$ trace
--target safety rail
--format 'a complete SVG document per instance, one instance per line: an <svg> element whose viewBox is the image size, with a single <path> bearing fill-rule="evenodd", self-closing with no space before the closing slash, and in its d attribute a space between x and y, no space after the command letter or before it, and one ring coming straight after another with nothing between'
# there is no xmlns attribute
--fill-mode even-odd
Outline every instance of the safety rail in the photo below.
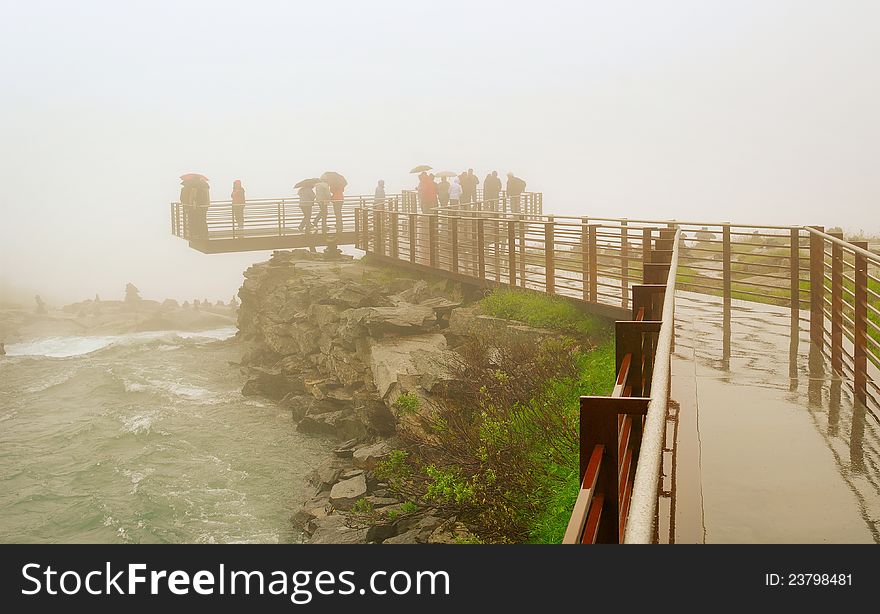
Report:
<svg viewBox="0 0 880 614"><path fill-rule="evenodd" d="M611 395L606 397L585 396L580 399L580 489L562 542L569 544L619 543L624 541L637 472L642 472L642 489L649 492L640 498L651 504L640 508L639 526L658 527L657 485L659 481L667 408L669 371L674 323L675 270L679 244L676 230L662 230L643 262L645 283L632 286L632 320L616 321L615 328L616 380ZM652 445L660 440L661 446Z"/></svg>
<svg viewBox="0 0 880 614"><path fill-rule="evenodd" d="M618 373L626 365L627 377L653 372L648 387L630 386L611 400L584 399L587 409L582 423L584 443L609 434L612 428L594 424L598 417L621 406L619 436L619 452L607 441L595 441L582 455L582 483L603 496L601 507L581 503L580 540L595 535L599 541L649 542L658 540L658 499L675 495L661 486L670 476L660 475L666 431L669 366L669 351L657 355L657 348L670 348L673 339L672 316L674 292L714 297L725 320L722 359L728 365L731 358L730 320L734 303L758 302L787 308L795 335L801 324L803 310L809 310L813 345L828 355L839 380L851 383L857 400L873 411L880 408L877 369L880 364L880 259L859 242L849 243L819 228L682 221L515 214L463 206L438 208L431 214L362 208L358 213L357 247L374 256L421 267L478 285L502 285L540 291L591 304L594 310L618 320L618 348L632 346L628 338L654 339L626 364L618 349ZM633 480L619 480L616 498L602 472L602 458L612 458ZM590 509L603 509L606 518L617 516L617 533L589 522ZM653 286L652 309L637 317L645 299L641 294ZM676 232L674 254L656 244L668 240L669 232ZM664 295L662 318L657 299ZM600 455L595 445L604 446Z"/></svg>

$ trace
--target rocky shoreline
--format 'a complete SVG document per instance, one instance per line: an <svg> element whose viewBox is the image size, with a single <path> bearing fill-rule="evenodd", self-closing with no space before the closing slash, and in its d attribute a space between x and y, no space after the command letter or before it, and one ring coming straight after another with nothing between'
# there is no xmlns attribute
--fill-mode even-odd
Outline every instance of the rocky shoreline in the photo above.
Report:
<svg viewBox="0 0 880 614"><path fill-rule="evenodd" d="M467 535L467 528L452 520L403 509L404 503L393 497L376 473L376 466L393 451L395 431L412 427L412 420L397 407L401 394L420 399L421 411L428 411L432 391L451 378L443 365L475 329L490 333L546 336L548 332L481 314L467 304L480 295L446 280L423 280L403 272L337 255L326 256L299 250L275 252L269 261L250 266L240 292L239 339L245 346L241 366L249 378L241 391L245 396L265 396L291 411L299 431L342 440L328 460L308 477L317 492L292 518L310 543L453 543ZM362 522L351 509L368 509L383 521Z"/></svg>

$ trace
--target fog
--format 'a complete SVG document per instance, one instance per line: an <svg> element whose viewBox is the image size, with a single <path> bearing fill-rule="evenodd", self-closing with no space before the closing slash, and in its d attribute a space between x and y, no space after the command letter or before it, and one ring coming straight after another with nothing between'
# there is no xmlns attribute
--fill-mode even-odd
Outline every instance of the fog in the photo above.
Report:
<svg viewBox="0 0 880 614"><path fill-rule="evenodd" d="M241 179L250 198L292 195L295 181L333 169L347 175L350 194L370 193L380 177L392 193L416 185L408 170L417 163L458 170L516 172L532 190L544 192L544 211L588 215L838 225L851 230L880 231L880 65L880 4L871 0L786 1L446 2L51 2L5 3L0 28L0 175L0 258L2 289L10 296L16 287L64 302L88 297L121 298L125 282L135 282L146 298L229 299L241 283L241 271L267 254L203 255L170 234L169 202L178 198L180 173L195 171L210 177L213 198L228 198L233 180Z"/></svg>

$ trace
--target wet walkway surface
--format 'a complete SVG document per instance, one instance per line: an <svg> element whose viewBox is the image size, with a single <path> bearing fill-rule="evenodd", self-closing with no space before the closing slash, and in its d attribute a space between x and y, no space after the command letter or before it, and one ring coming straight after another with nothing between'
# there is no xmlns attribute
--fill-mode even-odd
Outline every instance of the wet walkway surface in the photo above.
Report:
<svg viewBox="0 0 880 614"><path fill-rule="evenodd" d="M880 543L880 424L875 414L854 401L851 388L833 377L827 363L809 343L807 311L793 328L789 309L734 301L727 327L720 300L681 293L676 296L676 345L672 365L671 400L680 407L675 460L675 508L673 532L675 543Z"/></svg>

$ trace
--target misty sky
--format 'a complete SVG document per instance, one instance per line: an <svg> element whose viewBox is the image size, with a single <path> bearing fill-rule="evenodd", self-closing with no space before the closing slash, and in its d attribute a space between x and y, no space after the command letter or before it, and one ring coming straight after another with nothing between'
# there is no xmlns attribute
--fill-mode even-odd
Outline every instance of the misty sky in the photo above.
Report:
<svg viewBox="0 0 880 614"><path fill-rule="evenodd" d="M350 194L371 192L377 178L385 178L390 192L413 187L412 165L427 163L437 168L513 171L544 195L545 211L571 214L826 225L880 232L880 2L872 0L709 0L538 2L257 2L7 2L0 18L0 211L0 279L63 300L121 297L125 282L133 281L147 298L229 298L240 286L242 270L267 254L202 255L170 235L168 203L178 197L180 173L196 170L210 177L213 198L228 198L233 179L241 179L250 198L290 195L294 181L332 169L347 175Z"/></svg>

